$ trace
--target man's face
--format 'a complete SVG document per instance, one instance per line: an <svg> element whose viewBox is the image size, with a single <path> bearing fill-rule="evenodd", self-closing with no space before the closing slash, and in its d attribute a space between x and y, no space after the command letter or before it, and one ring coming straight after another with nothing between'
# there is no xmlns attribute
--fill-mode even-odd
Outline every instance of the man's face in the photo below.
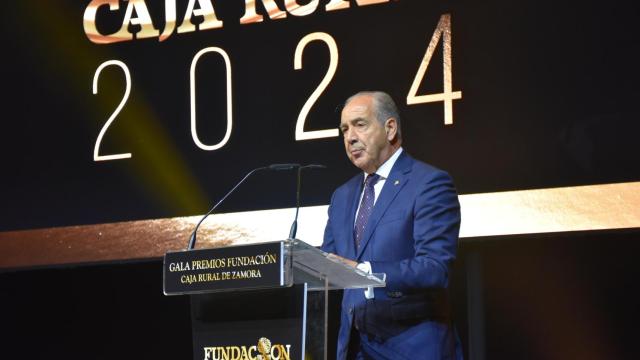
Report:
<svg viewBox="0 0 640 360"><path fill-rule="evenodd" d="M387 120L385 125L380 124L376 118L375 109L371 96L367 95L361 95L351 100L342 110L340 128L343 136L346 152L348 157L355 166L370 174L376 171L393 153L393 149L390 142L395 134L393 130L395 123L394 119Z"/></svg>

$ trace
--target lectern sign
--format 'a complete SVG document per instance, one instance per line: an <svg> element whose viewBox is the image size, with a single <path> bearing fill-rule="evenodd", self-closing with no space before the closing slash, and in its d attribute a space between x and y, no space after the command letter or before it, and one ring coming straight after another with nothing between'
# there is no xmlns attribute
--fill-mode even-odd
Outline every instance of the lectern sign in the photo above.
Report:
<svg viewBox="0 0 640 360"><path fill-rule="evenodd" d="M164 293L167 295L243 289L248 288L278 287L287 285L284 270L285 263L284 248L284 242L271 242L265 243L231 247L197 250L166 253L164 261Z"/></svg>

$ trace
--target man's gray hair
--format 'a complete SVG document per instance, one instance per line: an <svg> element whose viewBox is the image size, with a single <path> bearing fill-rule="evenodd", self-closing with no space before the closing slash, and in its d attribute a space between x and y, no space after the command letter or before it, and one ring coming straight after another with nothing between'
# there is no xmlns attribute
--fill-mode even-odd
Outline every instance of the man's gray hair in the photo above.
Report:
<svg viewBox="0 0 640 360"><path fill-rule="evenodd" d="M398 139L401 139L401 119L396 104L388 93L380 91L363 91L355 94L348 98L345 103L345 106L353 99L360 96L371 96L373 100L375 115L376 113L376 118L380 124L384 125L387 119L392 118L396 119Z"/></svg>

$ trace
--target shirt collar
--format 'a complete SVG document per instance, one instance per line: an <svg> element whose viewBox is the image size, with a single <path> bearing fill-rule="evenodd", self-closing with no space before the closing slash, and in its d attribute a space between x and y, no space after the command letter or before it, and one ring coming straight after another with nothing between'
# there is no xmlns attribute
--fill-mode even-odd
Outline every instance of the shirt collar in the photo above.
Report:
<svg viewBox="0 0 640 360"><path fill-rule="evenodd" d="M403 149L401 146L394 154L377 169L375 173L379 175L382 179L386 179L389 175L393 166L400 155L402 153ZM366 171L364 175L366 179L367 174Z"/></svg>

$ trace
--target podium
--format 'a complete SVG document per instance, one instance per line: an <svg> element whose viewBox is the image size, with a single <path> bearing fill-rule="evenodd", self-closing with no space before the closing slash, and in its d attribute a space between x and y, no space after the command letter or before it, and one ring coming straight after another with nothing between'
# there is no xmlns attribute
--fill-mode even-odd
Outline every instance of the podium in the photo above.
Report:
<svg viewBox="0 0 640 360"><path fill-rule="evenodd" d="M333 358L335 354L327 352L328 291L336 289L379 287L385 286L384 274L368 274L344 264L334 257L298 239L290 239L263 243L167 253L164 260L164 295L190 295L194 360L285 360L322 359Z"/></svg>

